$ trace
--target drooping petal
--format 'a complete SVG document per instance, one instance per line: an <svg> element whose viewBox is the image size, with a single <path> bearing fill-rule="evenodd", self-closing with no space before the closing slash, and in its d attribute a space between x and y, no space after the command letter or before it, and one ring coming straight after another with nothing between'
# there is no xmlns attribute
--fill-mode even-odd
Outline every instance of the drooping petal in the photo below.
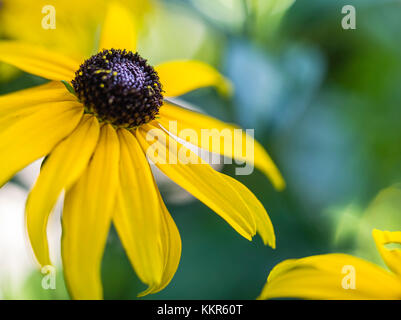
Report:
<svg viewBox="0 0 401 320"><path fill-rule="evenodd" d="M8 126L5 130L0 131L0 187L6 182L17 172L32 162L48 154L54 147L58 143L71 133L75 128L81 119L83 111L83 107L80 103L72 102L55 102L42 105L39 110L28 116L24 117Z"/></svg>
<svg viewBox="0 0 401 320"><path fill-rule="evenodd" d="M136 138L128 131L124 129L118 131L119 139L121 148L120 175L120 188L118 196L118 209L113 216L113 222L132 265L141 281L148 285L150 291L161 284L164 266L164 262L160 237L163 219L159 197L157 191L149 165L144 155Z"/></svg>
<svg viewBox="0 0 401 320"><path fill-rule="evenodd" d="M401 245L401 231L394 232L386 231L382 231L375 229L373 232L373 237L379 252L382 258L388 267L397 275L401 276L401 249L397 248L386 248L385 245L389 245L394 244Z"/></svg>
<svg viewBox="0 0 401 320"><path fill-rule="evenodd" d="M103 295L100 274L102 257L115 205L116 196L119 181L118 176L119 154L120 149L117 134L111 125L104 125L101 129L98 143L87 169L74 186L66 192L62 222L63 227L62 240L62 255L66 284L73 299L101 299Z"/></svg>
<svg viewBox="0 0 401 320"><path fill-rule="evenodd" d="M396 276L373 264L359 258L343 254L328 254L326 255L319 255L296 260L287 260L277 265L271 272L259 299L284 298L319 299L335 299L346 300L351 299L355 300L364 299L399 299L401 296L401 281Z"/></svg>
<svg viewBox="0 0 401 320"><path fill-rule="evenodd" d="M141 293L140 296L142 296L153 293L156 293L162 290L169 284L175 273L178 267L180 261L182 248L181 242L181 238L177 227L173 219L167 209L155 183L155 187L158 193L161 207L162 222L161 237L162 252L164 259L164 269L161 282L158 286L151 287L147 290Z"/></svg>
<svg viewBox="0 0 401 320"><path fill-rule="evenodd" d="M60 82L53 81L36 87L23 90L6 95L0 96L0 120L4 117L29 108L36 105L50 102L69 101L77 101L76 97L67 91L64 85Z"/></svg>
<svg viewBox="0 0 401 320"><path fill-rule="evenodd" d="M200 88L212 86L216 87L221 93L226 95L230 94L232 90L231 83L212 67L205 63L198 61L173 61L164 63L155 67L158 74L164 90L167 97L176 97Z"/></svg>
<svg viewBox="0 0 401 320"><path fill-rule="evenodd" d="M237 192L234 185L220 173L212 169L210 165L206 163L200 158L182 145L179 147L182 152L191 156L198 163L187 162L179 157L181 155L168 148L175 142L161 128L157 128L150 125L147 125L140 128L137 136L145 153L158 167L165 174L171 179L213 210L229 223L237 232L250 241L256 232L256 227L254 215L250 211L248 206Z"/></svg>
<svg viewBox="0 0 401 320"><path fill-rule="evenodd" d="M99 50L106 49L124 49L135 52L136 50L136 42L137 38L135 24L132 16L129 11L119 4L114 1L109 5L105 20L105 21L102 27L101 40L100 38Z"/></svg>
<svg viewBox="0 0 401 320"><path fill-rule="evenodd" d="M190 129L194 130L199 138L198 142L198 146L211 152L221 154L227 157L233 158L238 161L245 161L250 164L254 164L259 169L271 180L276 189L281 190L285 188L285 182L280 172L270 157L265 150L260 144L238 127L226 123L206 115L188 110L169 104L165 104L160 110L160 119L157 120L169 131L173 134L179 137L181 132L186 129ZM247 146L252 144L254 145L253 152L247 152ZM169 121L176 121L176 128L169 126ZM229 147L223 142L228 140Z"/></svg>
<svg viewBox="0 0 401 320"><path fill-rule="evenodd" d="M38 261L42 266L51 264L48 251L47 232L47 223L49 215L63 189L69 189L81 175L87 165L96 145L99 133L99 124L94 116L85 115L76 129L54 149L44 164L38 179L28 198L26 208L26 220L28 233L33 250Z"/></svg>
<svg viewBox="0 0 401 320"><path fill-rule="evenodd" d="M27 44L14 41L0 41L0 61L10 64L24 71L47 79L60 81L64 80L69 81L73 79L75 72L79 67L79 63L70 58L54 52L49 51L43 48Z"/></svg>
<svg viewBox="0 0 401 320"><path fill-rule="evenodd" d="M274 249L275 249L276 245L276 241L275 236L273 225L268 214L265 209L261 203L251 191L241 183L229 176L222 175L235 188L239 196L243 198L244 203L246 203L250 210L254 215L256 224L256 228L258 233L262 239L265 245L268 245Z"/></svg>

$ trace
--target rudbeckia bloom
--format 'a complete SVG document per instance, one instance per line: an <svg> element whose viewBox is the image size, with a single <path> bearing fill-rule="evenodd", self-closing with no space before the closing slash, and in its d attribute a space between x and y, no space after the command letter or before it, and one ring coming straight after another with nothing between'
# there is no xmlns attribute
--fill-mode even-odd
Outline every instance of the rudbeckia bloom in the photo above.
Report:
<svg viewBox="0 0 401 320"><path fill-rule="evenodd" d="M26 220L29 238L37 260L42 266L51 264L46 235L46 227L49 215L61 192L65 189L65 195L62 219L62 256L65 279L72 297L78 299L102 298L100 271L102 257L110 225L114 224L130 261L138 276L149 287L142 295L160 291L169 283L178 266L181 252L181 241L176 225L163 203L146 157L149 147L156 148L157 152L151 153L151 159L166 175L220 215L240 234L250 240L258 231L265 244L275 247L275 238L272 224L263 206L247 188L234 179L216 171L200 159L198 164L183 164L168 151L171 144L177 143L162 126L169 120L177 120L178 129L227 128L234 132L234 127L202 114L192 112L164 102L164 97L175 97L200 87L215 86L223 90L228 89L227 81L216 71L204 63L192 61L177 61L165 63L154 68L136 52L134 27L130 16L120 5L112 4L107 13L100 40L100 51L80 64L70 58L24 43L0 42L0 60L33 74L51 80L48 84L0 97L0 151L0 185L4 184L18 171L36 159L46 156L39 177L28 198L26 206ZM282 188L284 183L280 174L263 148L255 143L255 157L246 158L270 177L277 188ZM154 128L163 133L163 138L151 143L148 138ZM211 146L209 151L222 153L227 156L242 157L229 151ZM167 154L170 158L167 164L157 160ZM242 140L252 139L244 134Z"/></svg>
<svg viewBox="0 0 401 320"><path fill-rule="evenodd" d="M313 256L301 259L287 260L277 265L271 272L259 299L285 298L353 300L388 299L401 299L401 249L388 247L388 246L401 244L401 232L380 231L375 229L373 235L379 253L391 272L379 266L365 260L346 254L330 254Z"/></svg>

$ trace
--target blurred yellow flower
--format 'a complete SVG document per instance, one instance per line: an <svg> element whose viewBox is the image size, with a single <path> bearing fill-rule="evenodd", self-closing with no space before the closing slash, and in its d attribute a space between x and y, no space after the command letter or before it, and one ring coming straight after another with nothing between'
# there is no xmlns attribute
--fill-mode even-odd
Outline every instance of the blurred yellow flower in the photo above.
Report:
<svg viewBox="0 0 401 320"><path fill-rule="evenodd" d="M150 287L141 295L160 291L170 282L178 266L181 252L181 240L176 226L165 206L156 185L145 154L170 178L212 209L230 224L239 234L250 240L258 231L265 244L275 247L275 235L270 219L262 205L246 187L234 179L214 170L196 155L181 145L181 149L197 160L199 164L183 164L169 152L169 146L178 143L162 126L169 120L176 120L180 129L191 128L197 132L204 128L223 128L234 133L235 128L220 121L164 102L163 97L175 97L201 87L214 86L225 92L230 88L228 81L210 66L198 61L176 61L164 63L154 68L136 53L136 35L132 17L122 6L113 2L107 11L100 38L99 52L81 64L73 58L24 42L6 41L0 42L0 60L13 65L29 73L51 80L48 84L0 97L0 186L21 169L36 159L48 155L38 179L27 200L26 218L29 237L36 257L42 266L52 264L49 257L46 229L50 212L62 190L66 190L62 223L63 227L62 254L65 278L72 297L79 299L102 299L100 268L107 235L112 221L115 226L129 258L139 278ZM279 171L261 145L255 143L254 157L235 154L229 149L199 144L211 151L251 162L268 176L279 190L285 186ZM159 135L152 146L148 138L156 128ZM170 162L157 161L168 153ZM153 146L157 146L157 152L150 154L146 152ZM243 134L239 137L245 142L253 138Z"/></svg>
<svg viewBox="0 0 401 320"><path fill-rule="evenodd" d="M347 254L330 254L313 256L301 259L287 260L277 265L271 272L259 299L284 298L325 299L347 300L388 299L401 299L401 249L385 247L392 244L401 245L401 232L382 231L375 229L373 235L377 248L383 260L392 272L386 270L368 261Z"/></svg>
<svg viewBox="0 0 401 320"><path fill-rule="evenodd" d="M62 52L76 59L92 54L96 51L98 44L98 40L92 35L99 34L101 24L104 19L104 12L109 1L105 0L87 0L83 1L77 0L37 0L33 1L29 0L0 0L0 37L7 39L19 40L33 44L45 46L55 51ZM135 17L137 22L141 21L144 15L151 10L153 0L117 0L128 8ZM48 13L47 9L49 5L53 6L55 10L55 29L47 29L43 28L42 22L46 17ZM0 63L0 81L4 81L17 74L18 69L6 66Z"/></svg>
<svg viewBox="0 0 401 320"><path fill-rule="evenodd" d="M37 0L33 1L29 0L2 0L0 10L0 35L7 39L12 39L19 40L33 44L42 45L52 49L53 50L62 52L74 58L79 59L84 55L88 55L94 53L98 45L93 35L99 32L101 24L104 19L104 13L109 0ZM152 0L116 0L128 7L138 22L144 14L150 10ZM47 11L42 10L51 4L55 8L56 20L56 29L44 29L42 23Z"/></svg>

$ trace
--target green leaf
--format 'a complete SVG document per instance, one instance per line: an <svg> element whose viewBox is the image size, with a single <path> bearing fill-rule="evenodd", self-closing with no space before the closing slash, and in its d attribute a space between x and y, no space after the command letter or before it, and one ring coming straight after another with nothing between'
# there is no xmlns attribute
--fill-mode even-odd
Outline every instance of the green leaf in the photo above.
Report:
<svg viewBox="0 0 401 320"><path fill-rule="evenodd" d="M75 95L75 91L71 84L67 81L63 80L61 82L63 83L69 92Z"/></svg>

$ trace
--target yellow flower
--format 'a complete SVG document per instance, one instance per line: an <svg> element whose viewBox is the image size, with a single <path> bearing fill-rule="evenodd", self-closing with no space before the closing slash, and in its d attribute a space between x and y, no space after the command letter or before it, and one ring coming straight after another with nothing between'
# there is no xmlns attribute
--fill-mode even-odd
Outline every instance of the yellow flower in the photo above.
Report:
<svg viewBox="0 0 401 320"><path fill-rule="evenodd" d="M35 185L31 191L26 204L26 222L31 245L39 263L43 266L51 264L46 233L48 217L62 190L66 190L62 221L62 255L65 278L72 297L78 299L102 298L100 267L106 240L111 223L115 225L121 241L138 276L149 287L142 295L160 291L170 282L178 266L181 252L181 240L176 226L161 198L145 154L172 180L188 191L227 221L236 231L249 240L258 232L266 245L275 246L275 238L272 224L263 206L246 187L234 179L216 171L183 146L184 152L199 160L198 164L182 164L168 148L176 142L162 126L171 119L179 121L177 130L189 128L199 131L204 128L225 128L232 133L235 128L210 117L163 102L163 96L175 97L201 87L214 86L227 91L227 80L211 67L203 63L194 61L180 61L168 62L153 68L135 52L136 45L134 27L131 17L120 5L113 3L107 12L100 39L100 51L80 65L74 59L37 47L18 42L0 42L0 60L52 81L44 85L0 97L0 185L4 184L18 171L36 159L47 156ZM279 190L285 185L279 172L261 145L255 143L255 156L244 157L214 145L208 146L208 150L252 162L270 178ZM153 144L147 140L156 127L159 136ZM160 161L166 153L170 158L168 164ZM251 138L243 134L240 139L248 142ZM148 153L149 148L156 148L158 152Z"/></svg>
<svg viewBox="0 0 401 320"><path fill-rule="evenodd" d="M97 45L93 36L96 32L104 19L104 13L107 6L108 0L37 0L33 1L25 0L1 0L0 13L0 35L9 39L18 40L48 47L56 51L60 51L73 57L79 59L83 56L92 54ZM152 0L116 0L128 7L130 11L135 15L137 21L141 19L143 15L149 11L152 5ZM53 6L55 10L55 29L49 29L43 28L42 21L46 23L50 21L46 18L50 12L48 6Z"/></svg>
<svg viewBox="0 0 401 320"><path fill-rule="evenodd" d="M383 260L392 272L386 270L368 261L347 254L330 254L313 256L301 259L287 260L277 265L271 272L259 299L284 298L324 299L354 300L381 299L401 299L401 249L387 248L386 245L401 244L401 232L382 231L375 229L373 235L377 248Z"/></svg>
<svg viewBox="0 0 401 320"><path fill-rule="evenodd" d="M0 0L0 36L9 39L17 40L47 47L55 51L62 52L75 59L79 59L83 56L92 54L97 48L97 40L92 36L97 33L99 27L104 19L104 13L107 6L108 0L56 0L58 1L40 0L31 1L23 0ZM135 16L137 21L141 21L144 15L150 11L152 7L152 0L116 0L121 3L125 4ZM18 75L18 69L7 66L0 63L0 83ZM49 6L53 6L55 10L55 29L47 29L43 27L42 21L48 24Z"/></svg>

